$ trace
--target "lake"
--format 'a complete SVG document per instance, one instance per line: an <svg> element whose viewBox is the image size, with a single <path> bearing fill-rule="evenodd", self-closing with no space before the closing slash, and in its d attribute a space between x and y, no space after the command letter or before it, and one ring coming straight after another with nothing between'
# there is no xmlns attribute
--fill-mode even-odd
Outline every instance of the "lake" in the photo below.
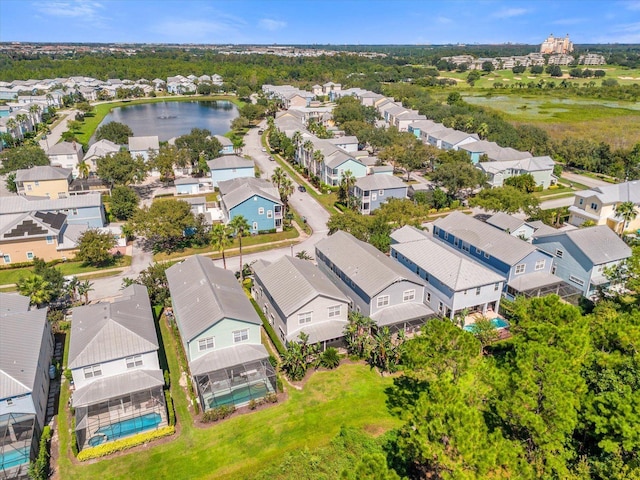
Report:
<svg viewBox="0 0 640 480"><path fill-rule="evenodd" d="M227 101L170 101L163 102L124 106L115 108L104 118L100 125L114 121L128 125L133 131L135 136L150 136L157 135L160 141L165 141L188 133L194 128L208 129L213 134L223 135L230 130L231 121L239 116L238 108L232 103Z"/></svg>

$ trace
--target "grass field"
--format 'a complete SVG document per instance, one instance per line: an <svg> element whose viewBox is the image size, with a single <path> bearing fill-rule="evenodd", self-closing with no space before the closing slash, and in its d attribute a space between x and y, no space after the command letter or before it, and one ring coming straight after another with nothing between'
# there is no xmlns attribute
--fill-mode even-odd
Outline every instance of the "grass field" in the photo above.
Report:
<svg viewBox="0 0 640 480"><path fill-rule="evenodd" d="M187 400L183 390L175 387L179 385L179 374L174 341L162 320L161 331L171 375L171 383L180 432L168 442L139 448L135 451L115 458L101 460L91 464L73 464L69 456L70 434L66 426L69 419L67 411L61 412L59 419L59 435L62 452L58 463L59 477L66 480L94 479L219 479L226 480L248 478L263 470L279 464L287 453L308 449L312 451L325 446L336 436L342 425L355 427L371 434L380 434L398 425L398 420L390 415L385 405L385 388L391 385L391 377L382 377L363 364L349 364L332 371L314 373L302 391L289 388L289 398L283 403L245 415L240 415L205 429L195 427L187 409ZM66 405L69 391L63 388L60 405Z"/></svg>

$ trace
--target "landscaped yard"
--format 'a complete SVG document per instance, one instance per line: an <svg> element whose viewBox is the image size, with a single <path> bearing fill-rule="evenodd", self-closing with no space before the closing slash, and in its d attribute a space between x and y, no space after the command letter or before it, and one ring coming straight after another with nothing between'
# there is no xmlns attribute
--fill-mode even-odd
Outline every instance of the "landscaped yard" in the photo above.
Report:
<svg viewBox="0 0 640 480"><path fill-rule="evenodd" d="M187 409L187 401L183 390L178 388L179 376L174 342L163 320L161 330L170 370L174 402L178 418L179 432L176 437L155 446L139 447L136 451L113 458L104 459L92 464L73 465L69 457L69 432L60 427L59 435L63 451L58 467L60 479L158 479L162 478L191 479L211 478L232 480L250 477L281 462L285 453L326 446L338 433L342 425L355 427L379 434L398 425L398 420L390 415L385 405L384 389L392 383L391 377L383 377L363 364L349 364L332 371L314 373L301 392L289 387L289 398L285 402L250 414L240 415L205 429L195 428ZM59 426L67 425L67 413L63 412L59 417ZM63 392L60 404L66 405L69 393Z"/></svg>

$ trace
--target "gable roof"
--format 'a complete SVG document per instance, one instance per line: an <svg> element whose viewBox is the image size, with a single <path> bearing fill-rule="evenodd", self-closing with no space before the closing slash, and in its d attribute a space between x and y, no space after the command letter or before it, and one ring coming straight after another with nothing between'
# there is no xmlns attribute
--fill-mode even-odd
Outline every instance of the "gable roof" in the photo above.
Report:
<svg viewBox="0 0 640 480"><path fill-rule="evenodd" d="M594 265L598 265L620 260L630 257L632 252L629 246L621 239L606 225L602 225L562 232L556 232L544 235L536 235L536 238L556 236L564 236L574 244Z"/></svg>
<svg viewBox="0 0 640 480"><path fill-rule="evenodd" d="M137 151L158 150L159 148L159 141L158 136L136 136L128 138L128 145L130 151Z"/></svg>
<svg viewBox="0 0 640 480"><path fill-rule="evenodd" d="M214 138L218 140L222 147L233 146L233 144L232 140L227 137L220 135L213 135Z"/></svg>
<svg viewBox="0 0 640 480"><path fill-rule="evenodd" d="M47 166L35 166L28 169L23 169L17 170L15 180L16 182L35 181L43 181L65 179L70 179L73 170L59 167Z"/></svg>
<svg viewBox="0 0 640 480"><path fill-rule="evenodd" d="M47 150L46 154L47 156L56 155L78 155L82 156L82 145L78 143L74 142L60 142Z"/></svg>
<svg viewBox="0 0 640 480"><path fill-rule="evenodd" d="M422 279L369 244L357 239L347 232L338 231L332 235L318 242L315 246L316 250L338 267L345 275L362 289L369 297L373 297L393 283L405 280L423 286L424 283Z"/></svg>
<svg viewBox="0 0 640 480"><path fill-rule="evenodd" d="M594 195L598 197L603 204L608 204L630 201L639 206L640 202L640 180L634 180L636 181L625 182L613 185L601 186L593 188L593 189L580 192L576 192L576 196L588 197Z"/></svg>
<svg viewBox="0 0 640 480"><path fill-rule="evenodd" d="M6 293L0 292L0 316L17 312L25 312L29 310L30 302L30 297L12 293Z"/></svg>
<svg viewBox="0 0 640 480"><path fill-rule="evenodd" d="M272 183L265 179L261 179L250 177L238 178L230 180L218 182L218 187L220 191L222 201L228 210L242 203L253 196L257 195L272 201L278 204L282 204L277 189Z"/></svg>
<svg viewBox="0 0 640 480"><path fill-rule="evenodd" d="M219 170L231 169L244 168L254 168L254 164L253 160L243 158L237 155L227 155L213 159L207 161L207 164L212 171Z"/></svg>
<svg viewBox="0 0 640 480"><path fill-rule="evenodd" d="M135 284L123 289L122 296L109 303L101 303L74 308L69 351L69 367L73 369L157 350L159 346L149 299L146 287Z"/></svg>
<svg viewBox="0 0 640 480"><path fill-rule="evenodd" d="M516 217L503 212L498 212L486 220L486 224L487 223L503 231L510 233L514 232L526 223L525 220L520 219Z"/></svg>
<svg viewBox="0 0 640 480"><path fill-rule="evenodd" d="M187 343L209 328L225 318L234 319L260 325L261 321L237 280L235 276L231 271L216 267L210 259L199 255L194 255L181 262L170 267L166 272L177 323L182 337L183 343Z"/></svg>
<svg viewBox="0 0 640 480"><path fill-rule="evenodd" d="M498 173L508 169L517 169L529 172L549 170L553 170L555 163L549 156L545 156L541 157L533 157L514 160L482 162L477 165L484 170L491 173Z"/></svg>
<svg viewBox="0 0 640 480"><path fill-rule="evenodd" d="M0 215L15 213L23 213L35 211L51 211L78 208L93 207L101 206L101 193L89 193L81 195L72 195L66 198L50 199L46 197L18 196L3 197L0 203Z"/></svg>
<svg viewBox="0 0 640 480"><path fill-rule="evenodd" d="M428 233L413 226L409 225L406 225L392 232L390 236L396 243L404 243L422 240L428 237Z"/></svg>
<svg viewBox="0 0 640 480"><path fill-rule="evenodd" d="M534 246L524 241L510 235L472 217L459 212L454 212L434 222L434 226L440 228L469 244L512 266L536 250Z"/></svg>
<svg viewBox="0 0 640 480"><path fill-rule="evenodd" d="M120 145L116 144L108 139L103 139L91 145L88 150L84 157L85 160L90 159L96 157L103 157L111 153L116 153L120 151Z"/></svg>
<svg viewBox="0 0 640 480"><path fill-rule="evenodd" d="M323 296L347 303L348 299L342 293L311 261L285 256L277 261L266 266L262 266L255 269L255 276L268 292L284 315L288 317L300 308L319 296Z"/></svg>
<svg viewBox="0 0 640 480"><path fill-rule="evenodd" d="M401 179L392 175L367 175L367 176L356 179L355 186L364 191L403 188L406 190L407 186Z"/></svg>
<svg viewBox="0 0 640 480"><path fill-rule="evenodd" d="M421 240L394 245L391 248L404 256L432 276L454 291L459 291L504 281L502 276L472 260L460 253L431 238L425 238Z"/></svg>

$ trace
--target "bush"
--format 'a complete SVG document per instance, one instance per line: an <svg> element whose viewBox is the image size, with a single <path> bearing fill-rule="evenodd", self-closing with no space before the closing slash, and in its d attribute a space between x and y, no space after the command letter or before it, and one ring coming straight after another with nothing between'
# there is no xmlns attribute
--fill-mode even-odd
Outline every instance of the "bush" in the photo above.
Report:
<svg viewBox="0 0 640 480"><path fill-rule="evenodd" d="M168 371L169 370L164 370L164 372L163 373L165 386L167 389L170 388L170 375Z"/></svg>
<svg viewBox="0 0 640 480"><path fill-rule="evenodd" d="M274 227L273 229L261 230L258 231L258 234L267 234L276 233L276 229Z"/></svg>
<svg viewBox="0 0 640 480"><path fill-rule="evenodd" d="M328 347L322 354L320 360L320 364L324 367L330 369L336 368L340 362L340 358L337 349L332 347Z"/></svg>
<svg viewBox="0 0 640 480"><path fill-rule="evenodd" d="M219 407L218 407L205 411L202 418L203 422L208 423L214 422L228 417L236 411L235 406L231 405L224 405Z"/></svg>
<svg viewBox="0 0 640 480"><path fill-rule="evenodd" d="M272 367L277 367L278 362L276 357L272 355L269 355L268 360Z"/></svg>
<svg viewBox="0 0 640 480"><path fill-rule="evenodd" d="M282 392L284 392L283 382L281 377L278 374L276 377L276 387L277 391Z"/></svg>
<svg viewBox="0 0 640 480"><path fill-rule="evenodd" d="M79 451L77 442L76 431L76 423L75 416L73 412L70 412L73 416L71 424L71 447L73 455L77 457L79 455Z"/></svg>
<svg viewBox="0 0 640 480"><path fill-rule="evenodd" d="M34 461L30 463L28 471L29 477L34 480L46 480L49 475L49 460L50 456L49 451L49 441L51 437L51 429L47 424L43 429L40 440L38 455Z"/></svg>
<svg viewBox="0 0 640 480"><path fill-rule="evenodd" d="M64 372L64 376L68 382L72 380L72 373L70 369L65 369Z"/></svg>
<svg viewBox="0 0 640 480"><path fill-rule="evenodd" d="M248 402L248 407L250 410L254 410L257 408L258 404L259 403L255 401L257 400L251 399L249 403Z"/></svg>
<svg viewBox="0 0 640 480"><path fill-rule="evenodd" d="M264 398L265 402L270 403L277 403L278 399L277 398L277 394L275 393L268 393Z"/></svg>
<svg viewBox="0 0 640 480"><path fill-rule="evenodd" d="M171 394L169 390L165 390L164 393L165 394L166 406L168 414L168 420L169 426L174 426L176 422L175 411L173 405Z"/></svg>
<svg viewBox="0 0 640 480"><path fill-rule="evenodd" d="M150 432L142 433L122 439L110 442L94 447L88 448L80 452L77 456L79 461L84 461L105 456L114 453L129 449L136 446L144 444L156 439L172 435L175 433L175 426L167 426Z"/></svg>
<svg viewBox="0 0 640 480"><path fill-rule="evenodd" d="M548 190L554 190L559 188L559 185L555 184L557 185L550 185L548 188Z"/></svg>

